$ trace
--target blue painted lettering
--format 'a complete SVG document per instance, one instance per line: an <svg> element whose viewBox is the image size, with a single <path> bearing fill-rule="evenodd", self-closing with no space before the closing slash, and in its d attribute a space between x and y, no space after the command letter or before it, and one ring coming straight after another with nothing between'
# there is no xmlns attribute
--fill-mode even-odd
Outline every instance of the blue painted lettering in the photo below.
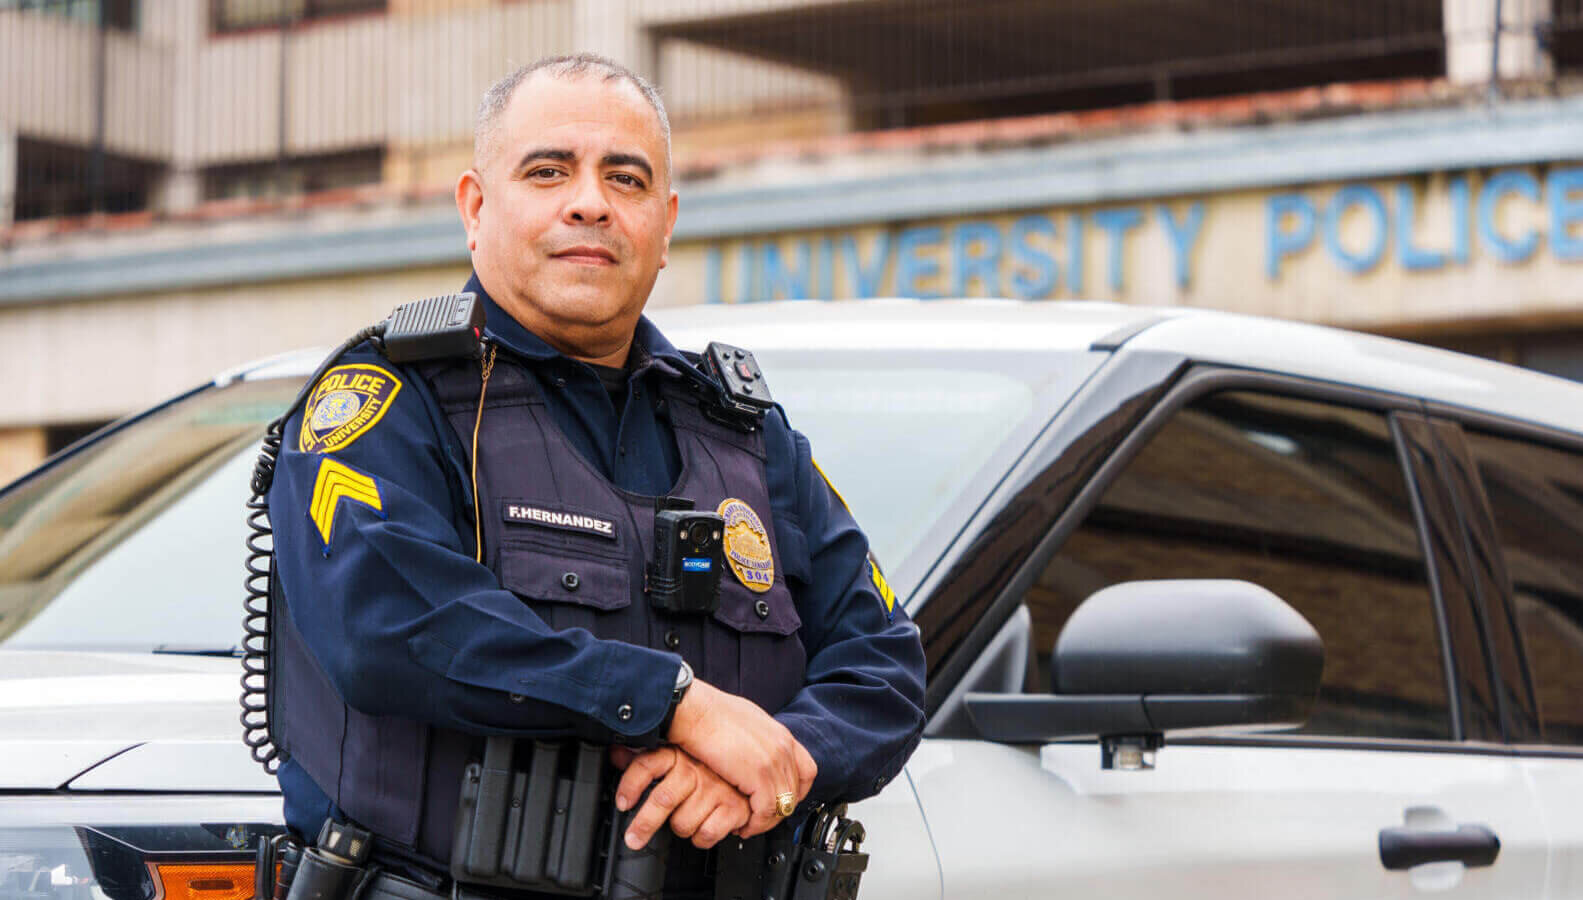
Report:
<svg viewBox="0 0 1583 900"><path fill-rule="evenodd" d="M1448 186L1452 213L1453 233L1453 242L1451 257L1457 264L1465 264L1469 261L1471 240L1469 207L1470 197L1468 182L1464 176L1450 179Z"/></svg>
<svg viewBox="0 0 1583 900"><path fill-rule="evenodd" d="M1442 268L1447 260L1443 252L1421 249L1414 244L1413 233L1416 222L1416 195L1412 184L1406 180L1395 184L1396 205L1395 218L1398 251L1403 266L1410 270L1424 270Z"/></svg>
<svg viewBox="0 0 1583 900"><path fill-rule="evenodd" d="M707 249L706 256L705 303L718 304L723 302L722 287L723 252L720 244L710 244Z"/></svg>
<svg viewBox="0 0 1583 900"><path fill-rule="evenodd" d="M1519 194L1535 202L1539 199L1540 189L1534 177L1524 171L1504 171L1493 176L1481 187L1478 203L1478 225L1481 241L1501 262L1512 263L1523 262L1530 258L1538 246L1539 236L1533 229L1517 239L1510 239L1500 233L1497 221L1500 202L1508 194Z"/></svg>
<svg viewBox="0 0 1583 900"><path fill-rule="evenodd" d="M842 248L845 267L851 274L855 296L861 299L873 298L879 294L890 253L890 233L882 230L876 237L871 258L866 264L860 257L856 235L848 234L842 239Z"/></svg>
<svg viewBox="0 0 1583 900"><path fill-rule="evenodd" d="M1349 184L1338 189L1327 206L1324 227L1324 243L1332 258L1353 274L1359 274L1370 270L1382 259L1386 251L1389 233L1389 218L1382 198L1372 186L1364 184ZM1344 245L1341 238L1341 224L1347 212L1355 206L1361 206L1372 220L1372 236L1361 252L1353 252Z"/></svg>
<svg viewBox="0 0 1583 900"><path fill-rule="evenodd" d="M967 222L959 225L952 231L952 269L953 275L951 293L956 296L969 296L969 284L975 280L980 281L980 290L974 295L994 297L1001 295L999 273L1002 250L1001 232L997 226L988 222Z"/></svg>
<svg viewBox="0 0 1583 900"><path fill-rule="evenodd" d="M1266 277L1273 281L1279 277L1282 260L1308 248L1313 240L1316 222L1316 211L1311 201L1306 195L1297 193L1271 195L1266 202ZM1296 219L1295 227L1287 228L1287 220Z"/></svg>
<svg viewBox="0 0 1583 900"><path fill-rule="evenodd" d="M1048 216L1030 215L1017 220L1010 228L1011 253L1019 264L1013 271L1011 279L1012 294L1021 299L1045 298L1057 288L1059 277L1058 265L1052 255L1034 245L1030 239L1035 234L1046 234L1053 241L1056 236L1056 226Z"/></svg>
<svg viewBox="0 0 1583 900"><path fill-rule="evenodd" d="M1583 236L1574 235L1574 226L1583 223L1583 197L1574 196L1574 192L1583 191L1583 167L1552 170L1547 183L1550 218L1550 242L1552 251L1558 259L1570 261L1583 259Z"/></svg>
<svg viewBox="0 0 1583 900"><path fill-rule="evenodd" d="M818 279L819 298L828 300L835 298L834 287L834 244L829 236L821 238L819 256Z"/></svg>
<svg viewBox="0 0 1583 900"><path fill-rule="evenodd" d="M1172 242L1175 264L1175 277L1178 288L1186 290L1191 285L1192 254L1205 217L1205 208L1202 201L1190 205L1185 222L1178 222L1169 206L1165 204L1158 205L1157 211Z"/></svg>
<svg viewBox="0 0 1583 900"><path fill-rule="evenodd" d="M1130 207L1097 211L1093 215L1093 221L1100 228L1108 233L1109 239L1108 269L1110 291L1115 292L1123 291L1124 284L1125 242L1126 232L1141 224L1143 217L1139 209Z"/></svg>
<svg viewBox="0 0 1583 900"><path fill-rule="evenodd" d="M810 297L810 282L812 270L812 251L809 241L799 241L796 245L796 265L789 269L783 261L780 246L772 239L762 246L762 264L764 299L768 300L783 299L806 299Z"/></svg>
<svg viewBox="0 0 1583 900"><path fill-rule="evenodd" d="M898 296L909 296L924 299L933 299L941 296L939 292L926 290L921 283L937 277L940 268L938 260L931 255L925 255L925 251L939 245L942 240L942 230L936 226L921 226L907 229L901 232L897 240L896 292Z"/></svg>
<svg viewBox="0 0 1583 900"><path fill-rule="evenodd" d="M736 303L755 302L762 299L758 289L759 283L756 264L758 256L750 242L744 241L740 247L738 263L738 283Z"/></svg>
<svg viewBox="0 0 1583 900"><path fill-rule="evenodd" d="M1068 289L1070 293L1081 296L1084 290L1085 261L1084 256L1084 219L1081 213L1072 213L1069 218L1068 239Z"/></svg>

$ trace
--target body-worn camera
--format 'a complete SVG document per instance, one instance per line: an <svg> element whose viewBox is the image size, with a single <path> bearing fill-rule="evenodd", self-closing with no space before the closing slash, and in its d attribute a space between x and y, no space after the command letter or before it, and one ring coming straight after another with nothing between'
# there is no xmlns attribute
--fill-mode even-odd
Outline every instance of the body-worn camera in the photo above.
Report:
<svg viewBox="0 0 1583 900"><path fill-rule="evenodd" d="M718 590L723 560L724 520L717 513L694 511L693 501L683 498L663 498L655 517L654 557L649 569L648 588L651 603L655 608L672 613L709 614L719 608Z"/></svg>

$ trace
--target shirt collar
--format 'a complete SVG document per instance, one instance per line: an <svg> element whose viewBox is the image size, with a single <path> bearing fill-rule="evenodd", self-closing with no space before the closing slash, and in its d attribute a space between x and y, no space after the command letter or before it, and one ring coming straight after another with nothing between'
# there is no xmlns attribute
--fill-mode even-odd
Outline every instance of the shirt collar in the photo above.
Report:
<svg viewBox="0 0 1583 900"><path fill-rule="evenodd" d="M474 271L463 290L474 293L483 301L485 312L485 334L522 358L536 361L556 358L563 355L524 326L502 308L487 292ZM636 326L628 368L634 375L652 366L672 376L682 375L708 383L706 378L692 364L659 330L647 317L642 316Z"/></svg>

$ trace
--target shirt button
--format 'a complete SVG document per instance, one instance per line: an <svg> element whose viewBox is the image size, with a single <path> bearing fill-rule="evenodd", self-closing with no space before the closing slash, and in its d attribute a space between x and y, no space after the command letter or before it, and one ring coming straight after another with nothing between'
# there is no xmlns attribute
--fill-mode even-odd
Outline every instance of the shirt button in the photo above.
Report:
<svg viewBox="0 0 1583 900"><path fill-rule="evenodd" d="M633 708L628 704L622 704L617 711L618 720L625 722L630 720L633 715Z"/></svg>
<svg viewBox="0 0 1583 900"><path fill-rule="evenodd" d="M680 641L679 635L674 631L667 631L664 637L664 642L667 647L674 650L679 647Z"/></svg>
<svg viewBox="0 0 1583 900"><path fill-rule="evenodd" d="M519 704L524 703L526 699L525 695L515 693L511 693L509 696L509 701L514 704Z"/></svg>
<svg viewBox="0 0 1583 900"><path fill-rule="evenodd" d="M624 457L627 453L627 448L624 446L620 446L618 449L618 454Z"/></svg>
<svg viewBox="0 0 1583 900"><path fill-rule="evenodd" d="M566 378L562 376L556 376L554 380L557 387L565 388L566 384Z"/></svg>
<svg viewBox="0 0 1583 900"><path fill-rule="evenodd" d="M754 608L755 612L760 619L766 619L770 612L769 604L764 600L760 599L755 604Z"/></svg>
<svg viewBox="0 0 1583 900"><path fill-rule="evenodd" d="M888 783L888 779L884 777L880 777L875 780L874 787L876 791L881 789Z"/></svg>
<svg viewBox="0 0 1583 900"><path fill-rule="evenodd" d="M580 585L580 577L574 572L566 572L561 579L561 583L564 589L568 591L576 591Z"/></svg>

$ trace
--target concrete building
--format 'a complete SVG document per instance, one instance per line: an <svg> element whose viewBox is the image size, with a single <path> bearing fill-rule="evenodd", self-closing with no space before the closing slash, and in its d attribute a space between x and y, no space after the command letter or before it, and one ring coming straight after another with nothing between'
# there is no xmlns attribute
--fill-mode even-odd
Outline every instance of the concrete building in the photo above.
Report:
<svg viewBox="0 0 1583 900"><path fill-rule="evenodd" d="M1203 0L1084 0L1080 2L887 0L0 0L0 422L0 482L82 433L240 363L304 345L330 345L405 299L458 288L469 268L450 193L469 157L472 111L485 86L515 65L576 48L604 52L658 79L673 119L682 208L675 247L654 302L668 304L822 297L992 295L1214 306L1407 335L1572 375L1583 374L1583 11L1581 0L1279 0L1246 8Z"/></svg>

